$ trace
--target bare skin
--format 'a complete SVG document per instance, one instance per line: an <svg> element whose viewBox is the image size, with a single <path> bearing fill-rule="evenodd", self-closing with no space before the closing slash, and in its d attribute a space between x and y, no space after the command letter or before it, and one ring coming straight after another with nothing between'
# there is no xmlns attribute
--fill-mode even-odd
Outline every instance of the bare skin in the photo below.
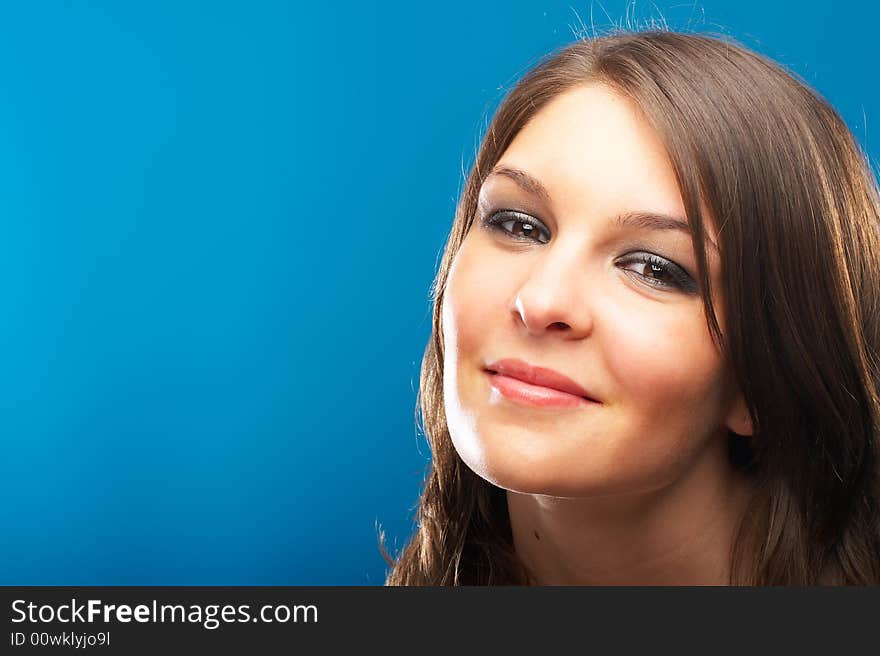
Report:
<svg viewBox="0 0 880 656"><path fill-rule="evenodd" d="M571 499L507 492L507 496L515 548L519 557L531 571L534 585L727 585L730 578L729 567L734 528L742 515L751 490L748 482L734 473L724 481L715 476L714 467L707 459L699 468L690 470L687 478L651 493L600 498Z"/></svg>
<svg viewBox="0 0 880 656"><path fill-rule="evenodd" d="M461 459L479 476L506 490L516 550L540 584L718 584L727 582L732 537L749 495L749 483L734 472L726 457L726 430L749 436L753 430L744 403L709 332L696 280L696 258L689 233L676 229L659 229L654 221L620 221L620 217L637 212L687 221L674 173L661 142L635 106L602 85L585 85L561 94L538 113L515 138L481 188L479 211L453 263L443 303L444 353L444 397L450 434ZM488 364L510 357L562 373L586 390L594 402L570 407L540 407L506 396L495 386ZM721 268L714 223L705 211L711 277L717 294ZM723 299L717 299L718 318L724 328Z"/></svg>

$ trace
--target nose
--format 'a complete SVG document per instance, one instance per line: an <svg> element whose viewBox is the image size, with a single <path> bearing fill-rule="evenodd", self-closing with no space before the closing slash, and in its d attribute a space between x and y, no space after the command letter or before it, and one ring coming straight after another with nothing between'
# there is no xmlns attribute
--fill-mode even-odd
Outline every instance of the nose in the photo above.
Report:
<svg viewBox="0 0 880 656"><path fill-rule="evenodd" d="M548 250L545 255L535 263L519 285L511 305L511 310L515 320L523 326L531 336L539 336L548 333L556 333L567 339L578 339L588 336L593 330L594 316L589 304L588 282L582 259L566 256L561 253L552 253Z"/></svg>

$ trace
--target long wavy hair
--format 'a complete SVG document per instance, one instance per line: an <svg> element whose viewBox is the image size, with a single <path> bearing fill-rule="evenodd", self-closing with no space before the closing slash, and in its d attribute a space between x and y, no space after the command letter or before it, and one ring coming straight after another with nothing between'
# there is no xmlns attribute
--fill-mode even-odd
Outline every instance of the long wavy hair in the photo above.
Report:
<svg viewBox="0 0 880 656"><path fill-rule="evenodd" d="M523 76L503 100L488 127L464 187L432 291L434 325L422 362L417 408L433 455L416 510L417 529L395 560L388 553L380 530L379 548L389 567L386 585L527 585L533 581L513 548L505 491L474 474L456 453L449 434L443 399L444 344L441 313L450 267L474 219L481 183L519 131L554 97L580 84L601 83L635 102L666 146L691 226L708 329L731 368L751 414L754 432L746 441L730 433L732 463L749 473L756 491L731 549L730 583L754 585L880 584L880 396L880 193L869 161L838 114L815 90L781 66L725 37L664 31L618 32L573 43L551 54ZM726 324L723 335L716 316L706 257L701 198L718 225Z"/></svg>

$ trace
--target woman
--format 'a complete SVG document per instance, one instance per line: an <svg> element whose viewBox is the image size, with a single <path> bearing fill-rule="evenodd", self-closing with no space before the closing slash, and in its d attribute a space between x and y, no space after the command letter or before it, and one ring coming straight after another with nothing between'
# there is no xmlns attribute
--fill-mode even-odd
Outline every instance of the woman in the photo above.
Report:
<svg viewBox="0 0 880 656"><path fill-rule="evenodd" d="M737 44L703 35L643 31L605 36L569 45L529 72L503 101L488 129L464 189L434 287L433 333L423 358L419 402L433 458L417 513L418 530L394 563L386 583L392 585L740 584L761 585L880 584L880 512L878 508L878 450L880 427L880 194L866 159L837 113L814 92L775 64Z"/></svg>

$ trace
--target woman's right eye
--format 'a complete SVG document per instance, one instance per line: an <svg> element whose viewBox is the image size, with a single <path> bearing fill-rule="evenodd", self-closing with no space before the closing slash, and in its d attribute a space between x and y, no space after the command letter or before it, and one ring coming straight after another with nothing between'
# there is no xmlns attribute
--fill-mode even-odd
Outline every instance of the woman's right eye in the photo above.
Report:
<svg viewBox="0 0 880 656"><path fill-rule="evenodd" d="M483 220L484 224L491 229L499 232L513 239L521 241L535 241L539 243L548 243L550 238L549 232L544 225L531 216L515 211L505 210L494 213Z"/></svg>

